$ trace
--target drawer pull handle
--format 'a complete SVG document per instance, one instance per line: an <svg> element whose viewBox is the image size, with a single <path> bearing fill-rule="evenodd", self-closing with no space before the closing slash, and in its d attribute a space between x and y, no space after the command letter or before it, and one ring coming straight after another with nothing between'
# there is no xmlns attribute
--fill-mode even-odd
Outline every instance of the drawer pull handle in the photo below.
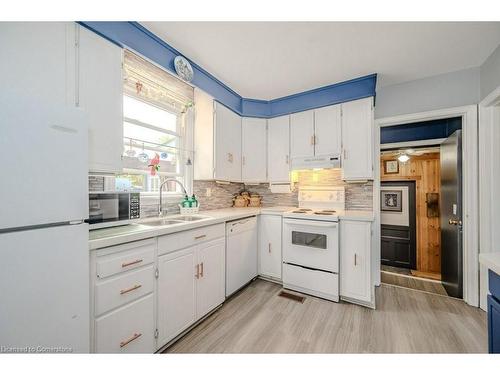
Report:
<svg viewBox="0 0 500 375"><path fill-rule="evenodd" d="M144 260L143 259L140 259L126 263L123 263L122 265L122 269L123 268L133 265L140 263Z"/></svg>
<svg viewBox="0 0 500 375"><path fill-rule="evenodd" d="M203 262L201 262L201 266L200 277L203 277L204 271L204 267Z"/></svg>
<svg viewBox="0 0 500 375"><path fill-rule="evenodd" d="M357 266L357 255L355 252L354 257L354 265Z"/></svg>
<svg viewBox="0 0 500 375"><path fill-rule="evenodd" d="M205 233L204 235L195 236L194 239L196 240L201 239L206 237Z"/></svg>
<svg viewBox="0 0 500 375"><path fill-rule="evenodd" d="M124 347L125 346L131 342L142 336L142 334L140 333L134 333L134 335L130 338L126 340L121 342L120 344L120 348Z"/></svg>
<svg viewBox="0 0 500 375"><path fill-rule="evenodd" d="M271 243L268 243L268 252L271 253Z"/></svg>
<svg viewBox="0 0 500 375"><path fill-rule="evenodd" d="M142 285L140 284L138 285L134 285L133 287L123 290L120 291L120 295L122 295L135 290L140 288Z"/></svg>
<svg viewBox="0 0 500 375"><path fill-rule="evenodd" d="M196 279L199 279L200 275L200 266L198 263L196 266L196 276L195 274Z"/></svg>

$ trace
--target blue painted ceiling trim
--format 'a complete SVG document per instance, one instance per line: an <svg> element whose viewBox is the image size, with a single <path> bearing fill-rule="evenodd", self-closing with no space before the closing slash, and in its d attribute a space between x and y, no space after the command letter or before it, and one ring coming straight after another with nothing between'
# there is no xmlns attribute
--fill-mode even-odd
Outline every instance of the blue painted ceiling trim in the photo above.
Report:
<svg viewBox="0 0 500 375"><path fill-rule="evenodd" d="M375 96L376 74L366 76L292 95L267 101L263 100L244 98L194 62L189 59L194 71L194 77L191 83L209 94L216 100L240 115L250 117L269 118L321 107L367 97ZM79 23L121 47L130 49L145 57L171 72L175 73L173 61L176 56L182 54L145 28L137 22L119 22L115 21L105 22L84 21Z"/></svg>
<svg viewBox="0 0 500 375"><path fill-rule="evenodd" d="M381 144L405 142L434 139L446 138L462 127L462 117L453 117L455 118L441 119L421 122L385 127L381 128Z"/></svg>

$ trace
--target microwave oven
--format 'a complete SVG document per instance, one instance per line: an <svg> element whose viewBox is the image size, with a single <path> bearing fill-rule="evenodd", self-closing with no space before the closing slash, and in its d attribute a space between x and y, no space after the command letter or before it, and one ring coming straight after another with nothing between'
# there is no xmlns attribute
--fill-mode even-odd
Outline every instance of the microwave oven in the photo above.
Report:
<svg viewBox="0 0 500 375"><path fill-rule="evenodd" d="M140 193L136 192L89 192L89 218L85 221L89 223L90 229L95 229L123 225L128 224L140 218Z"/></svg>

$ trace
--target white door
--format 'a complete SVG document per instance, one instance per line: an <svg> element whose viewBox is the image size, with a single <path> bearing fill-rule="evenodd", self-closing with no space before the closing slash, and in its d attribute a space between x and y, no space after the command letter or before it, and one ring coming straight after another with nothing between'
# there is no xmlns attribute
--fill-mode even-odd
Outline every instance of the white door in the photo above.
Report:
<svg viewBox="0 0 500 375"><path fill-rule="evenodd" d="M341 151L341 105L334 105L317 109L316 108L314 117L315 121L315 155L317 156L334 154L335 155L340 155Z"/></svg>
<svg viewBox="0 0 500 375"><path fill-rule="evenodd" d="M70 348L75 352L89 352L89 271L88 224L62 226L0 234L0 283L1 287L0 320L0 346L11 347L20 347L33 346Z"/></svg>
<svg viewBox="0 0 500 375"><path fill-rule="evenodd" d="M343 178L346 180L354 180L373 179L373 122L372 99L371 97L342 104L342 139L343 153L342 158Z"/></svg>
<svg viewBox="0 0 500 375"><path fill-rule="evenodd" d="M241 181L241 117L221 104L216 103L215 126L215 174L214 172L215 179L227 181Z"/></svg>
<svg viewBox="0 0 500 375"><path fill-rule="evenodd" d="M274 215L261 215L259 219L259 274L265 276L281 279L282 263L282 217Z"/></svg>
<svg viewBox="0 0 500 375"><path fill-rule="evenodd" d="M371 223L359 221L341 221L340 225L341 229L340 238L340 294L341 296L367 302L371 302L371 274L370 269Z"/></svg>
<svg viewBox="0 0 500 375"><path fill-rule="evenodd" d="M9 56L0 60L3 88L0 92L0 156L4 183L0 183L0 196L4 197L0 219L0 229L80 220L88 218L88 130L84 112L75 107L74 86L76 75L74 64L74 27L71 23L0 23L0 42L3 56Z"/></svg>
<svg viewBox="0 0 500 375"><path fill-rule="evenodd" d="M122 49L93 32L88 30L83 27L79 27L79 96L78 105L87 113L89 126L89 171L97 172L122 173L123 134L123 87L122 64Z"/></svg>
<svg viewBox="0 0 500 375"><path fill-rule="evenodd" d="M267 122L265 119L253 118L242 118L242 178L243 182L249 182L253 183L258 182L265 182L267 179L267 137L266 128Z"/></svg>
<svg viewBox="0 0 500 375"><path fill-rule="evenodd" d="M289 176L290 162L289 158L290 146L290 138L289 134L290 130L289 125L290 118L288 115L274 118L268 120L268 180L271 182L289 182Z"/></svg>
<svg viewBox="0 0 500 375"><path fill-rule="evenodd" d="M197 319L201 318L216 307L224 302L225 294L225 264L224 260L225 254L225 241L222 237L221 239L200 245L197 251L197 264L199 264L199 277L196 284L197 312Z"/></svg>
<svg viewBox="0 0 500 375"><path fill-rule="evenodd" d="M314 156L314 110L301 112L290 115L290 153L292 158Z"/></svg>
<svg viewBox="0 0 500 375"><path fill-rule="evenodd" d="M226 224L226 296L229 296L249 282L257 275L257 221L255 217L244 219Z"/></svg>
<svg viewBox="0 0 500 375"><path fill-rule="evenodd" d="M195 246L159 257L158 301L158 328L159 332L158 347L161 347L191 325L196 320L196 270L195 272L196 261Z"/></svg>

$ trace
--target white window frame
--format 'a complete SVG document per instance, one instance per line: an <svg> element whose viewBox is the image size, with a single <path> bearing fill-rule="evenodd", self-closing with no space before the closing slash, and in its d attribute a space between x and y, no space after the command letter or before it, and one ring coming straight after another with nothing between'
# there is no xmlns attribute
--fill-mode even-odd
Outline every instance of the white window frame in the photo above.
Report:
<svg viewBox="0 0 500 375"><path fill-rule="evenodd" d="M187 168L186 163L186 158L185 153L191 154L188 150L188 146L192 144L193 140L187 138L192 137L193 133L191 130L193 126L191 117L173 108L167 108L167 106L159 106L154 103L123 93L123 95L160 109L175 115L177 119L177 130L176 132L161 128L151 124L145 123L136 119L123 116L123 123L127 122L135 125L140 126L174 136L178 138L178 142L177 147L174 147L177 151L179 167L179 173L165 172L157 171L157 177L176 178L184 185L188 192L192 191L193 177L193 172L192 168ZM163 194L166 202L173 202L178 200L184 196L183 193L163 190ZM122 174L142 174L146 177L145 185L145 189L149 183L149 172L144 170L124 168ZM140 191L141 196L150 197L158 196L160 191ZM123 136L124 147L128 138ZM142 140L136 140L138 143Z"/></svg>

